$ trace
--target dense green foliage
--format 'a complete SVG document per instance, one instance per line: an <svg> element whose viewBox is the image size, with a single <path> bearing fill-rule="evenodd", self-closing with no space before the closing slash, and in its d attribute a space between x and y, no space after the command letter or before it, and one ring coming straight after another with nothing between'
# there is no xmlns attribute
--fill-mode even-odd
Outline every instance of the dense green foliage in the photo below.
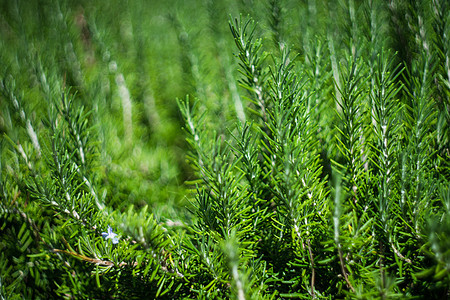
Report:
<svg viewBox="0 0 450 300"><path fill-rule="evenodd" d="M450 294L450 6L447 0L335 1L304 0L230 1L109 1L106 6L100 1L0 1L0 299L94 298L241 299L330 298L447 298Z"/></svg>

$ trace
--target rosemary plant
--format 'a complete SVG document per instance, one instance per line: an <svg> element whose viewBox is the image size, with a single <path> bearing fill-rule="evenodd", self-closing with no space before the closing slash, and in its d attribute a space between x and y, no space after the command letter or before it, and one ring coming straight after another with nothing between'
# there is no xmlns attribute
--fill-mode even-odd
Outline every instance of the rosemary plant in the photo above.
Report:
<svg viewBox="0 0 450 300"><path fill-rule="evenodd" d="M12 1L0 2L0 299L88 299L106 298L125 299L317 299L354 298L360 299L415 298L446 299L450 294L450 151L449 145L450 103L450 10L446 0L418 1L334 1L250 0L228 1L191 0L174 4L161 1L113 1L107 6L91 1Z"/></svg>

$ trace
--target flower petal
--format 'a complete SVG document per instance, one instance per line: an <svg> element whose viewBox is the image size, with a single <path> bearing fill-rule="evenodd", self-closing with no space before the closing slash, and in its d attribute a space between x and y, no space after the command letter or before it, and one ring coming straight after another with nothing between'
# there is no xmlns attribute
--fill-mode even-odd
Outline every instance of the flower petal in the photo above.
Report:
<svg viewBox="0 0 450 300"><path fill-rule="evenodd" d="M113 231L112 227L108 225L107 230L107 232L101 232L102 236L105 240L110 239L112 240L113 244L117 244L119 241L118 237L117 239L117 234L113 232Z"/></svg>

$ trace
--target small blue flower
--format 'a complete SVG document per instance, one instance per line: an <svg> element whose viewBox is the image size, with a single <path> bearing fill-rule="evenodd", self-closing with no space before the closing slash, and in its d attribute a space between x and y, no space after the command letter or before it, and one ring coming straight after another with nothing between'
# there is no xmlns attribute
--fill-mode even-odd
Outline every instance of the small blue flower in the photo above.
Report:
<svg viewBox="0 0 450 300"><path fill-rule="evenodd" d="M103 232L102 234L103 238L107 239L111 239L113 244L117 244L119 241L117 237L117 234L113 232L111 226L108 226L107 232Z"/></svg>

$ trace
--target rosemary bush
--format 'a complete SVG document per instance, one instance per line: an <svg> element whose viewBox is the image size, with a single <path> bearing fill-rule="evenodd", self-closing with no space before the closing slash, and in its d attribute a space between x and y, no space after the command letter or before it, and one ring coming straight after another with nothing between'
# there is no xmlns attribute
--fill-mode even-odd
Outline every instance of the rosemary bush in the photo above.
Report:
<svg viewBox="0 0 450 300"><path fill-rule="evenodd" d="M446 0L339 1L229 1L193 0L175 4L162 1L112 1L107 6L91 1L12 1L0 2L0 299L95 298L232 299L341 298L447 298L450 294L450 8Z"/></svg>

